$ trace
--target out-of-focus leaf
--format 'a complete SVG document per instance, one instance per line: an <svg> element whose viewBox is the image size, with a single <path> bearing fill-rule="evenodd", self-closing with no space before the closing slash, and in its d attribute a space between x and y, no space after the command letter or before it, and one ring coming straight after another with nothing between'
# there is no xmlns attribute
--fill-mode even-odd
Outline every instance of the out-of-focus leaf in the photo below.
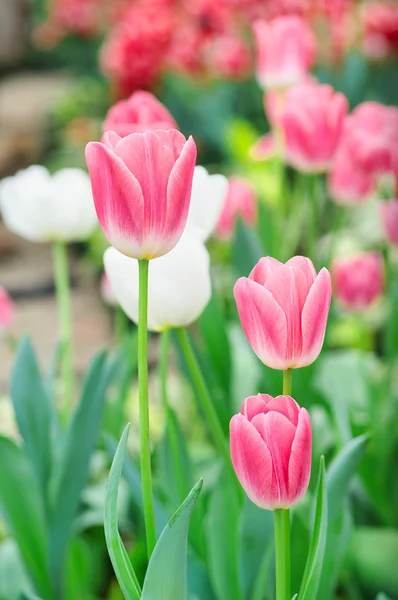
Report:
<svg viewBox="0 0 398 600"><path fill-rule="evenodd" d="M254 582L252 595L250 596L251 600L264 600L264 595L270 588L273 583L273 579L271 575L271 568L273 564L274 558L274 544L270 543L265 553L263 553L263 558L261 564Z"/></svg>
<svg viewBox="0 0 398 600"><path fill-rule="evenodd" d="M42 600L41 598L31 593L27 592L22 592L20 596L20 600Z"/></svg>
<svg viewBox="0 0 398 600"><path fill-rule="evenodd" d="M93 568L92 555L90 549L84 540L77 537L73 539L69 545L66 566L65 585L64 596L65 600L88 599L92 591L91 587L93 578Z"/></svg>
<svg viewBox="0 0 398 600"><path fill-rule="evenodd" d="M327 494L325 472L325 463L323 455L320 461L320 466L315 509L314 526L306 565L298 597L299 600L314 600L316 597L321 576L326 544L328 514L327 503Z"/></svg>
<svg viewBox="0 0 398 600"><path fill-rule="evenodd" d="M205 564L200 561L194 559L188 550L188 568L187 572L188 580L188 600L200 600L204 598L207 600L216 600L210 583L207 569Z"/></svg>
<svg viewBox="0 0 398 600"><path fill-rule="evenodd" d="M387 595L381 592L377 595L376 600L391 600Z"/></svg>
<svg viewBox="0 0 398 600"><path fill-rule="evenodd" d="M235 236L233 243L233 263L236 276L239 277L243 276L247 277L263 254L262 248L255 231L249 228L238 218Z"/></svg>
<svg viewBox="0 0 398 600"><path fill-rule="evenodd" d="M171 519L161 534L150 560L142 592L141 600L187 600L187 553L188 531L191 514L202 487L204 480L200 480L194 487L186 499Z"/></svg>
<svg viewBox="0 0 398 600"><path fill-rule="evenodd" d="M396 598L398 589L398 572L397 568L398 544L398 534L397 530L384 528L357 527L353 533L350 544L348 554L348 562L360 585L370 593L377 594L380 589L384 590L386 594Z"/></svg>
<svg viewBox="0 0 398 600"><path fill-rule="evenodd" d="M62 578L65 554L73 523L83 488L87 481L91 457L98 437L105 399L105 393L113 374L112 369L115 365L106 366L106 352L101 352L93 361L84 385L81 397L68 429L63 451L58 469L53 501L53 516L50 535L50 565L54 580L60 587Z"/></svg>
<svg viewBox="0 0 398 600"><path fill-rule="evenodd" d="M206 523L206 532L210 578L218 600L242 600L243 596L239 568L239 530L240 504L236 494L236 488L229 472L224 472L220 477L218 483L214 489L210 498Z"/></svg>
<svg viewBox="0 0 398 600"><path fill-rule="evenodd" d="M26 454L32 464L41 489L42 489L44 501L47 502L47 487L51 465L51 424L54 417L50 399L46 388L43 382L35 354L29 339L25 337L20 344L18 350L12 374L10 392L18 426L22 436L26 450Z"/></svg>
<svg viewBox="0 0 398 600"><path fill-rule="evenodd" d="M0 436L0 506L3 517L14 538L17 543L27 569L37 589L46 600L52 596L48 564L47 532L42 497L30 464L22 449L7 438Z"/></svg>
<svg viewBox="0 0 398 600"><path fill-rule="evenodd" d="M0 544L0 598L4 598L8 600L20 600L21 590L29 590L32 585L26 572L20 552L17 545L13 539L9 538L4 540Z"/></svg>
<svg viewBox="0 0 398 600"><path fill-rule="evenodd" d="M337 584L340 571L348 546L352 530L352 521L347 501L344 506L340 509L339 513L329 520L328 527L325 556L322 570L322 574L317 596L318 600L329 600L334 597L333 592Z"/></svg>
<svg viewBox="0 0 398 600"><path fill-rule="evenodd" d="M115 453L109 477L105 500L104 521L105 534L109 555L117 578L126 600L139 600L141 595L138 580L119 533L117 517L117 506L118 490L129 432L130 426L128 423L123 433Z"/></svg>
<svg viewBox="0 0 398 600"><path fill-rule="evenodd" d="M257 391L261 375L262 365L253 352L240 326L232 326L229 331L229 338L231 343L232 363L232 384L231 388L232 404L232 413L240 411L244 399L253 394Z"/></svg>

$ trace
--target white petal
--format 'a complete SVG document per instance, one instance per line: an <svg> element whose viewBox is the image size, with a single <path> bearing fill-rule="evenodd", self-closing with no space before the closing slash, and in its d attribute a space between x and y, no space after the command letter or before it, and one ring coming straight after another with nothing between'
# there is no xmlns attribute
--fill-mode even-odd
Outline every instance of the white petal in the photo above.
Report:
<svg viewBox="0 0 398 600"><path fill-rule="evenodd" d="M195 236L202 241L206 241L216 227L227 191L228 185L228 180L221 174L209 175L205 168L201 166L195 167L192 190L190 209L187 224L187 231Z"/></svg>

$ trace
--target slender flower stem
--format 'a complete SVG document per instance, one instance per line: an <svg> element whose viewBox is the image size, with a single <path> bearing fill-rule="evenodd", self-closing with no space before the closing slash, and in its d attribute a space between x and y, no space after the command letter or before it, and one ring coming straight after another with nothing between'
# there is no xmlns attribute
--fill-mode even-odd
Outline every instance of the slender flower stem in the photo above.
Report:
<svg viewBox="0 0 398 600"><path fill-rule="evenodd" d="M291 600L291 594L290 590L291 582L291 575L290 552L290 509L282 509L283 529L284 556L285 580L286 596L286 600Z"/></svg>
<svg viewBox="0 0 398 600"><path fill-rule="evenodd" d="M169 404L168 397L167 381L168 361L170 346L170 330L165 330L160 337L160 353L159 370L161 389L161 395L166 421L166 431L168 443L172 458L178 496L181 503L184 499L187 491L186 489L183 466L179 449L177 433L173 417L172 409Z"/></svg>
<svg viewBox="0 0 398 600"><path fill-rule="evenodd" d="M292 369L288 369L283 372L283 395L291 395L292 385Z"/></svg>
<svg viewBox="0 0 398 600"><path fill-rule="evenodd" d="M149 424L148 385L147 328L148 294L148 276L149 260L139 260L139 310L138 333L138 369L139 391L139 413L140 435L140 456L142 489L148 558L150 558L156 544L156 531L152 490L151 454L150 449Z"/></svg>
<svg viewBox="0 0 398 600"><path fill-rule="evenodd" d="M276 570L276 600L291 600L290 593L290 515L288 509L274 509L275 550Z"/></svg>
<svg viewBox="0 0 398 600"><path fill-rule="evenodd" d="M231 459L222 428L213 404L212 399L199 365L190 343L186 329L180 328L176 330L178 339L188 367L194 382L201 404L204 413L213 438L214 443L229 469L233 472L232 467ZM233 475L235 480L235 473Z"/></svg>
<svg viewBox="0 0 398 600"><path fill-rule="evenodd" d="M67 252L67 246L61 242L55 242L53 245L53 253L54 275L58 308L59 330L59 337L61 345L61 374L63 386L63 407L66 414L69 412L73 398L73 363L72 340L72 328L71 305L70 282Z"/></svg>

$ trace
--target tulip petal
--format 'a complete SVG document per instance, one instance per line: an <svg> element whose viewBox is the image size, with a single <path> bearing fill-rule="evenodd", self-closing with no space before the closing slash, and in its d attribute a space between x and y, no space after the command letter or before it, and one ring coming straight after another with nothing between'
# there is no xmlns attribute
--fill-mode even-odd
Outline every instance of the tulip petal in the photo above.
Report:
<svg viewBox="0 0 398 600"><path fill-rule="evenodd" d="M250 279L264 286L266 281L270 276L272 274L280 268L283 267L283 263L272 257L268 256L260 259L250 273L249 278Z"/></svg>
<svg viewBox="0 0 398 600"><path fill-rule="evenodd" d="M326 325L329 312L332 290L330 273L324 267L319 273L315 281L310 290L301 315L302 337L302 357L298 362L297 367L303 367L312 363L318 356L321 350L325 334Z"/></svg>
<svg viewBox="0 0 398 600"><path fill-rule="evenodd" d="M101 143L102 143L107 147L112 150L116 147L117 143L121 140L121 136L114 131L106 131L103 135L101 139Z"/></svg>
<svg viewBox="0 0 398 600"><path fill-rule="evenodd" d="M242 415L238 414L233 416L230 423L231 456L233 465L239 480L250 499L261 508L268 509L272 508L271 486L272 480L272 465L271 456L269 451L261 436L254 426Z"/></svg>
<svg viewBox="0 0 398 600"><path fill-rule="evenodd" d="M277 412L283 415L296 427L298 422L298 419L300 408L296 401L290 396L286 396L280 395L270 400L266 407L266 411L262 412L270 412L272 411Z"/></svg>
<svg viewBox="0 0 398 600"><path fill-rule="evenodd" d="M140 242L143 234L142 228L144 213L144 201L141 188L137 180L118 156L111 150L99 142L90 142L86 148L86 159L89 170L94 201L98 219L109 242L124 254L137 258L141 258Z"/></svg>
<svg viewBox="0 0 398 600"><path fill-rule="evenodd" d="M248 278L241 278L235 283L234 294L242 326L249 343L259 358L268 366L275 369L285 369L290 367L289 363L286 359L287 337L287 329L285 313L269 291L262 286Z"/></svg>
<svg viewBox="0 0 398 600"><path fill-rule="evenodd" d="M298 268L302 271L306 278L308 286L308 291L315 280L317 274L314 266L312 262L309 258L302 256L296 256L291 258L291 259L287 261L286 266Z"/></svg>
<svg viewBox="0 0 398 600"><path fill-rule="evenodd" d="M268 448L271 456L272 464L272 483L271 494L274 508L288 506L289 502L289 491L288 472L291 450L296 431L296 427L291 422L288 418L278 412L269 412L266 414L260 414L254 417L251 423L257 429Z"/></svg>
<svg viewBox="0 0 398 600"><path fill-rule="evenodd" d="M262 413L266 410L267 404L273 400L272 396L266 394L258 394L245 399L242 406L241 412L250 422L255 415Z"/></svg>
<svg viewBox="0 0 398 600"><path fill-rule="evenodd" d="M295 437L291 449L291 453L289 463L289 497L292 502L297 502L305 493L309 483L311 468L312 440L311 420L309 415L305 408L300 409Z"/></svg>

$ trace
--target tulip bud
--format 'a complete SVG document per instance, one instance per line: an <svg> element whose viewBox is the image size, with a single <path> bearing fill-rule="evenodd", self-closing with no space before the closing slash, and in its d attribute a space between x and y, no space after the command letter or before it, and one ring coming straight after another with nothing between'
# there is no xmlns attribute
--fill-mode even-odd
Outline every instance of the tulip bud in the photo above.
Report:
<svg viewBox="0 0 398 600"><path fill-rule="evenodd" d="M86 158L90 175L95 205L99 222L109 242L124 255L139 259L149 259L159 257L167 253L176 245L182 234L188 217L193 175L196 157L196 147L192 137L187 141L179 131L171 129L131 134L123 138L112 132L104 133L103 142L90 142L86 148Z"/></svg>
<svg viewBox="0 0 398 600"><path fill-rule="evenodd" d="M243 403L241 413L232 417L230 424L230 441L232 462L238 478L248 497L259 507L268 510L291 507L303 497L308 487L311 468L312 434L310 417L306 409L302 408L289 396L279 396L274 398L266 394L259 394L248 398Z"/></svg>
<svg viewBox="0 0 398 600"><path fill-rule="evenodd" d="M303 83L289 90L286 95L281 118L281 125L284 137L285 152L287 161L297 169L306 172L321 172L329 170L336 153L343 131L343 127L348 107L347 100L343 94L334 92L333 88L328 85L319 85L312 83Z"/></svg>
<svg viewBox="0 0 398 600"><path fill-rule="evenodd" d="M142 133L148 130L167 129L177 129L177 126L172 116L169 112L156 98L153 94L145 91L135 91L127 100L123 100L117 103L110 108L107 114L103 127L104 132L109 131L115 131L119 136L124 137L132 133Z"/></svg>
<svg viewBox="0 0 398 600"><path fill-rule="evenodd" d="M256 223L257 213L257 205L255 192L250 183L242 178L230 177L228 188L221 211L216 229L217 236L224 239L228 239L232 237L234 233L238 217L241 217L244 222L250 227L254 227Z"/></svg>
<svg viewBox="0 0 398 600"><path fill-rule="evenodd" d="M5 289L0 285L0 335L11 327L15 317L15 311L13 302L11 298Z"/></svg>
<svg viewBox="0 0 398 600"><path fill-rule="evenodd" d="M307 366L316 360L322 348L331 299L331 281L329 272L324 268L317 274L310 259L297 255L284 264L271 257L261 258L248 277L241 277L235 285L234 293L239 315L244 332L253 350L264 364L274 369L283 370Z"/></svg>
<svg viewBox="0 0 398 600"><path fill-rule="evenodd" d="M195 321L205 308L211 296L210 262L208 253L203 243L193 236L185 234L179 243L166 255L151 262L149 268L148 297L148 330L155 331L160 331L173 327L184 327ZM132 321L138 324L138 300L139 294L138 261L125 256L113 248L108 248L104 255L105 270L120 306Z"/></svg>
<svg viewBox="0 0 398 600"><path fill-rule="evenodd" d="M219 174L209 175L206 169L201 166L196 166L194 172L191 199L187 223L187 230L203 242L207 240L215 228L217 224L228 189L228 180L223 175Z"/></svg>
<svg viewBox="0 0 398 600"><path fill-rule="evenodd" d="M0 184L0 203L3 219L7 227L15 233L33 242L73 242L85 240L93 231L97 224L97 220L91 191L89 178L86 172L80 169L69 168L59 170L52 176L43 166L32 166L11 177L5 178Z"/></svg>
<svg viewBox="0 0 398 600"><path fill-rule="evenodd" d="M277 17L271 21L259 20L254 23L254 32L257 44L257 78L261 87L269 89L292 86L304 80L307 76L315 57L315 39L310 28L304 20L297 16L291 15Z"/></svg>
<svg viewBox="0 0 398 600"><path fill-rule="evenodd" d="M392 199L394 200L383 201L380 206L381 214L381 218L383 227L386 237L390 242L393 246L398 246L398 199Z"/></svg>
<svg viewBox="0 0 398 600"><path fill-rule="evenodd" d="M381 296L384 290L384 272L383 263L381 255L375 252L364 253L352 258L340 259L334 259L332 266L333 292L336 298L342 305L346 309L359 312L367 309Z"/></svg>

